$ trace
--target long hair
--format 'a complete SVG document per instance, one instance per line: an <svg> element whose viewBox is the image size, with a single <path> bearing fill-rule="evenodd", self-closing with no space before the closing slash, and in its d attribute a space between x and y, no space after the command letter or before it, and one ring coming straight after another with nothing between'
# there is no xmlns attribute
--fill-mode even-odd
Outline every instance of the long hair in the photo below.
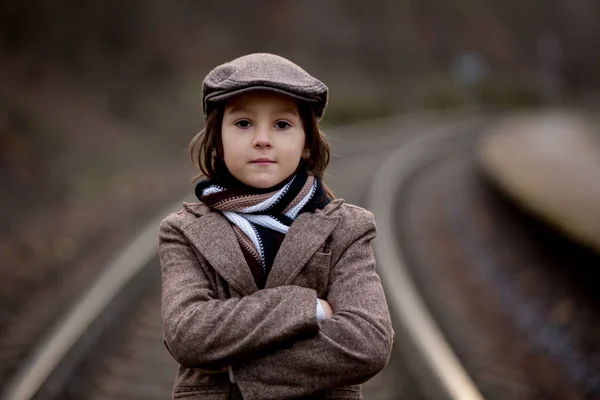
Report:
<svg viewBox="0 0 600 400"><path fill-rule="evenodd" d="M189 146L189 154L192 162L200 170L200 174L196 176L195 180L205 177L209 179L217 179L227 171L224 161L224 152L221 131L224 112L224 102L211 108L207 116L205 128L192 139ZM324 134L319 127L318 120L312 107L305 103L298 101L300 116L306 136L305 139L306 147L310 152L310 156L306 159L302 158L299 165L309 173L322 180L326 169L330 161L330 146ZM323 187L330 198L334 199L335 195L324 182Z"/></svg>

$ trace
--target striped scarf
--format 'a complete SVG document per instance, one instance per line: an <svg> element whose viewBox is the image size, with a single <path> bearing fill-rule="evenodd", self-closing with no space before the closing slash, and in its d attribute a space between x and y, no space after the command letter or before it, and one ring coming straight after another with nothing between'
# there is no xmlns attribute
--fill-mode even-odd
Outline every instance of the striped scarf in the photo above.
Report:
<svg viewBox="0 0 600 400"><path fill-rule="evenodd" d="M330 201L323 187L321 180L309 175L305 171L301 171L275 186L265 189L258 189L239 184L225 184L219 181L200 181L196 187L196 196L209 207L222 213L231 223L245 258L250 268L258 287L264 288L270 270L278 250L291 225L299 214L306 212L310 212L323 207Z"/></svg>

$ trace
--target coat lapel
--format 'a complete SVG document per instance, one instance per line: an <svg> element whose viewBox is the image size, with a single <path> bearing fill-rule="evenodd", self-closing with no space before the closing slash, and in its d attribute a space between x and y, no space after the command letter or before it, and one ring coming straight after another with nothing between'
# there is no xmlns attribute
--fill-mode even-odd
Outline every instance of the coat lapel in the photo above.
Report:
<svg viewBox="0 0 600 400"><path fill-rule="evenodd" d="M212 212L202 216L193 224L185 228L184 232L188 239L198 250L203 255L207 261L229 284L233 288L243 296L251 294L258 290L252 274L241 250L239 243L231 226L227 220L219 213ZM218 231L218 240L213 233Z"/></svg>
<svg viewBox="0 0 600 400"><path fill-rule="evenodd" d="M334 217L319 212L317 213L306 213L300 214L291 226L282 243L280 248L277 253L267 280L265 288L271 288L289 284L298 274L312 256L324 242L331 233L339 221L339 217Z"/></svg>

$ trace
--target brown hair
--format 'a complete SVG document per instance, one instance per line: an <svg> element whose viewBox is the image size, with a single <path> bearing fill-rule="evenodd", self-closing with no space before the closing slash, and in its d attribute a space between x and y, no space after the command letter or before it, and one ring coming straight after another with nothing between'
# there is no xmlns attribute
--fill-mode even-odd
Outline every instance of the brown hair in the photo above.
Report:
<svg viewBox="0 0 600 400"><path fill-rule="evenodd" d="M217 179L226 169L223 159L224 153L221 135L221 130L224 112L224 103L221 103L209 110L206 120L206 127L191 140L189 147L189 154L194 165L200 169L201 173L195 177L195 180L205 177L209 179ZM322 180L330 159L330 147L324 134L320 129L314 109L304 102L297 101L300 115L306 137L306 147L310 152L308 159L301 159L301 166L309 173ZM323 181L324 189L329 197L334 199L335 195Z"/></svg>

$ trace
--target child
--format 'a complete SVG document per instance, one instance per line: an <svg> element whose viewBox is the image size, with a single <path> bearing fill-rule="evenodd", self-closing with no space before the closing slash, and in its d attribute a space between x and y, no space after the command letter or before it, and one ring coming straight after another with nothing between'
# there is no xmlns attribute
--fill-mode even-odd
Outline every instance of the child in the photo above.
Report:
<svg viewBox="0 0 600 400"><path fill-rule="evenodd" d="M329 146L318 125L327 104L328 90L325 85L285 58L262 53L248 55L217 67L208 74L203 83L203 104L206 126L189 144L192 157L206 179L195 187L199 203L185 203L182 210L167 217L161 224L159 253L162 273L162 315L165 346L180 365L173 392L173 399L285 399L303 397L314 399L362 399L360 385L383 369L390 354L394 334L370 243L377 233L372 213L335 198L322 181L329 158Z"/></svg>

